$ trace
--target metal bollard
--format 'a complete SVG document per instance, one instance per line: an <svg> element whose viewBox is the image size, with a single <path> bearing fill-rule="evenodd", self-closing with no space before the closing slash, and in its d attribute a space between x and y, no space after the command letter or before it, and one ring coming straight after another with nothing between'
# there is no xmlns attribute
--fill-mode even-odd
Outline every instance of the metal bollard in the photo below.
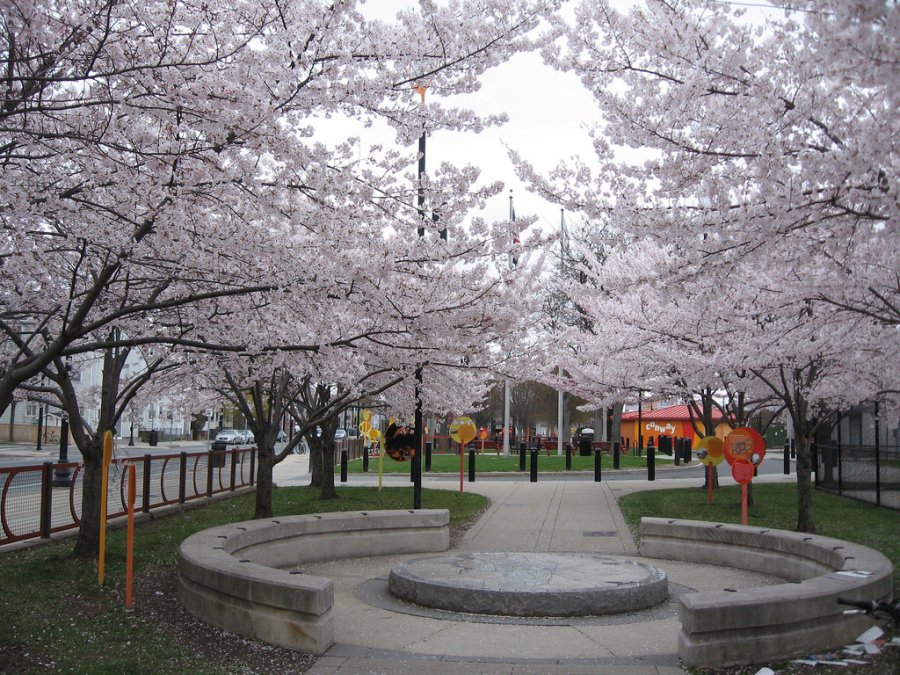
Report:
<svg viewBox="0 0 900 675"><path fill-rule="evenodd" d="M783 475L790 475L790 443L786 440L784 444L783 469Z"/></svg>
<svg viewBox="0 0 900 675"><path fill-rule="evenodd" d="M363 472L368 472L369 468L369 451L368 447L367 447L364 442L363 447L362 468Z"/></svg>
<svg viewBox="0 0 900 675"><path fill-rule="evenodd" d="M526 445L523 441L519 445L519 471L524 471L526 463Z"/></svg>
<svg viewBox="0 0 900 675"><path fill-rule="evenodd" d="M601 468L602 456L602 452L599 448L594 451L594 482L601 482L602 478Z"/></svg>
<svg viewBox="0 0 900 675"><path fill-rule="evenodd" d="M538 464L538 457L539 453L536 448L532 448L531 451L530 479L530 482L537 482Z"/></svg>
<svg viewBox="0 0 900 675"><path fill-rule="evenodd" d="M674 448L673 452L674 456L674 465L679 467L680 463L682 450L682 439L677 436L674 440Z"/></svg>
<svg viewBox="0 0 900 675"><path fill-rule="evenodd" d="M416 451L412 459L414 480L413 487L413 509L422 509L422 466L421 453Z"/></svg>
<svg viewBox="0 0 900 675"><path fill-rule="evenodd" d="M565 451L565 468L568 472L572 467L572 450L571 445L567 444Z"/></svg>
<svg viewBox="0 0 900 675"><path fill-rule="evenodd" d="M620 469L621 447L620 442L613 442L613 468L617 470Z"/></svg>
<svg viewBox="0 0 900 675"><path fill-rule="evenodd" d="M432 469L432 442L426 442L425 447L425 463L424 470L429 473Z"/></svg>
<svg viewBox="0 0 900 675"><path fill-rule="evenodd" d="M348 476L348 453L346 449L342 449L340 459L340 482L347 482Z"/></svg>
<svg viewBox="0 0 900 675"><path fill-rule="evenodd" d="M655 450L652 436L648 442L647 449L647 459L648 481L655 481Z"/></svg>
<svg viewBox="0 0 900 675"><path fill-rule="evenodd" d="M469 482L475 482L476 464L476 453L475 449L469 449L468 468L468 478Z"/></svg>

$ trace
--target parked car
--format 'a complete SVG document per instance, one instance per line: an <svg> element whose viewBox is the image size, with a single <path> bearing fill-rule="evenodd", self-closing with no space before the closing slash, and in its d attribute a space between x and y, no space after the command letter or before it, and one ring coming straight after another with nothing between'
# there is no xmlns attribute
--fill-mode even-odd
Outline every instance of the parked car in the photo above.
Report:
<svg viewBox="0 0 900 675"><path fill-rule="evenodd" d="M335 432L335 436L334 437L336 441L345 439L348 435L346 430L342 428L338 428Z"/></svg>
<svg viewBox="0 0 900 675"><path fill-rule="evenodd" d="M252 430L247 429L242 432L243 433L244 443L251 444L255 444L255 436Z"/></svg>
<svg viewBox="0 0 900 675"><path fill-rule="evenodd" d="M277 434L276 441L277 442L286 442L287 438L286 434L283 430L279 430Z"/></svg>
<svg viewBox="0 0 900 675"><path fill-rule="evenodd" d="M215 438L215 442L229 444L241 444L246 442L246 438L243 432L233 429L221 429Z"/></svg>

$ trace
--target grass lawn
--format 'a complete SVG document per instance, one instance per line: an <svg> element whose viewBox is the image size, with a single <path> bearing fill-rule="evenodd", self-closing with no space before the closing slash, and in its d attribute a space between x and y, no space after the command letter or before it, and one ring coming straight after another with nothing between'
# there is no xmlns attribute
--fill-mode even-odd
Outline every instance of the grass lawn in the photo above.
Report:
<svg viewBox="0 0 900 675"><path fill-rule="evenodd" d="M484 454L476 455L476 474L496 472L519 472L519 457L517 453L509 456L497 455L487 450ZM433 454L431 473L458 473L460 469L460 460L458 454ZM538 461L538 472L565 472L565 457L554 453L549 456L541 454ZM410 462L397 462L385 456L383 463L383 473L410 473ZM572 471L594 471L594 461L593 457L572 456ZM622 455L619 468L646 468L646 458ZM348 462L348 473L362 473L362 459L356 459ZM602 455L601 471L613 470L613 459L611 455ZM369 473L377 474L379 458L371 457L369 463ZM671 463L671 458L657 458L657 464ZM530 453L526 458L525 472L530 472ZM468 474L468 452L464 458L464 471ZM341 471L339 464L335 472Z"/></svg>
<svg viewBox="0 0 900 675"><path fill-rule="evenodd" d="M813 490L813 515L818 534L858 543L880 551L894 564L894 596L900 596L900 514L895 511ZM721 487L715 492L712 505L707 505L707 490L692 488L639 492L624 496L618 502L632 531L636 534L641 516L674 518L731 523L741 523L740 490L738 486ZM791 485L759 484L752 487L755 506L749 508L748 524L788 530L796 529L796 487Z"/></svg>
<svg viewBox="0 0 900 675"><path fill-rule="evenodd" d="M163 673L304 672L314 660L308 655L279 649L230 636L199 623L182 610L176 598L178 545L190 534L213 526L252 519L254 494L246 495L137 525L135 537L134 611L124 609L125 567L124 530L111 531L108 537L105 587L98 587L96 561L75 559L70 554L75 540L65 539L0 555L0 672ZM275 515L338 511L412 508L412 488L341 488L339 500L319 501L317 488L292 487L275 489L273 503ZM488 501L478 494L423 489L422 504L428 508L449 508L452 527L460 525L484 509Z"/></svg>

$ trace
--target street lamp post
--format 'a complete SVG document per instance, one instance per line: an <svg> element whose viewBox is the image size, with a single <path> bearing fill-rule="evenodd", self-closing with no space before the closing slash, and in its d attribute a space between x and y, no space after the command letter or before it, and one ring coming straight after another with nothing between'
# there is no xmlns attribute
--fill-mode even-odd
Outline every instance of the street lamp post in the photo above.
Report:
<svg viewBox="0 0 900 675"><path fill-rule="evenodd" d="M44 405L43 401L39 401L38 416L37 432L37 436L36 451L41 451L42 449L43 423L44 425Z"/></svg>
<svg viewBox="0 0 900 675"><path fill-rule="evenodd" d="M54 470L52 485L56 487L67 487L71 486L71 472L67 465L68 461L68 437L69 431L68 414L64 410L61 417L60 438L58 464Z"/></svg>

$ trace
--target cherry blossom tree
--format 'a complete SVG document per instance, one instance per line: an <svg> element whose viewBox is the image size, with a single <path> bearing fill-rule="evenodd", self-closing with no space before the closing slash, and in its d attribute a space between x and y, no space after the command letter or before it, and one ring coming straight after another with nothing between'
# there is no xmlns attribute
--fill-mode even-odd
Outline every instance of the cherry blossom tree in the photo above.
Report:
<svg viewBox="0 0 900 675"><path fill-rule="evenodd" d="M435 306L454 306L460 335L443 337L442 354L474 344L481 298L503 282L498 275L484 275L482 267L506 236L494 226L464 218L500 186L474 187L476 168L443 166L416 181L410 170L426 117L411 87L427 82L430 91L449 95L474 90L483 71L533 43L529 35L556 0L518 0L498 9L490 0L453 0L440 5L425 1L387 21L365 19L352 1L230 2L222 5L190 0L128 4L99 0L40 0L5 7L2 46L5 66L0 138L4 192L0 199L2 275L0 409L7 407L16 389L42 372L59 374L59 362L78 353L160 344L228 356L269 355L274 374L287 354L315 354L320 370L333 373L359 343L409 355L411 367L429 360L418 352L420 337L435 334ZM314 139L317 120L338 115L368 123L383 119L397 132L399 151L364 146L354 137L329 145ZM498 122L434 102L427 109L428 128L473 131ZM423 208L438 215L448 243L429 231L417 238ZM382 301L390 307L390 321L348 319L349 303L380 316ZM99 454L85 437L85 477L99 471ZM435 303L392 306L406 298L418 303L430 283ZM436 274L455 265L460 272L440 286ZM255 380L247 375L236 385L247 391ZM420 291L409 296L403 284Z"/></svg>
<svg viewBox="0 0 900 675"><path fill-rule="evenodd" d="M136 319L153 326L151 333L128 331L132 343L167 340L191 346L242 351L243 347L202 331L208 313L196 312L196 301L248 294L309 282L312 276L286 272L275 263L281 245L304 246L288 240L318 230L319 221L342 209L358 209L367 202L403 228L413 215L411 188L395 182L407 160L383 149L365 157L352 139L333 148L311 141L315 118L334 115L387 120L407 141L421 130L422 119L409 87L426 80L433 90L451 94L474 89L480 72L529 44L526 35L554 2L523 0L498 13L487 0L431 4L402 12L394 22L367 21L352 2L235 2L223 7L187 0L129 5L101 0L84 3L43 0L8 7L2 41L6 69L0 147L3 156L4 290L0 319L6 357L0 379L0 408L6 408L17 385L35 376L57 356L95 347L87 338L101 328ZM488 122L464 111L433 105L429 109L430 127L476 130ZM444 182L438 203L446 202L457 186Z"/></svg>
<svg viewBox="0 0 900 675"><path fill-rule="evenodd" d="M894 3L776 2L750 17L741 7L705 0L648 1L623 14L602 1L581 3L571 24L557 23L566 40L545 50L545 59L559 69L575 70L598 103L593 163L561 167L544 177L523 164L522 171L545 195L593 219L607 218L631 243L615 260L587 265L596 285L575 291L594 318L595 330L582 339L581 377L595 387L640 386L664 391L680 380L701 389L744 372L755 375L752 387L776 395L791 415L798 442L798 530L812 531L809 439L829 407L893 396L898 389L896 325L898 316L897 187L896 62L900 17Z"/></svg>

